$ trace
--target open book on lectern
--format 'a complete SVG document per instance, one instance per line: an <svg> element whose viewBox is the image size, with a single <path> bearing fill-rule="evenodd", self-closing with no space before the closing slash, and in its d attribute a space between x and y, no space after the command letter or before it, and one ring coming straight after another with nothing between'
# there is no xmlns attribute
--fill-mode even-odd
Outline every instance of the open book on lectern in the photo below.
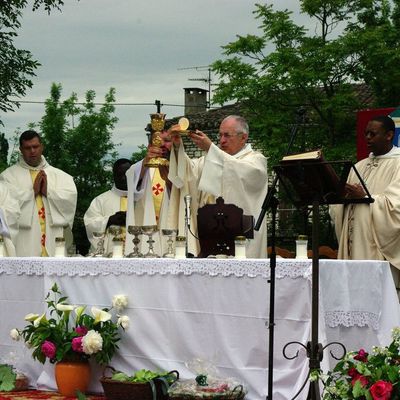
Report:
<svg viewBox="0 0 400 400"><path fill-rule="evenodd" d="M288 155L282 158L279 164L273 168L277 174L280 181L285 188L288 194L292 199L293 203L297 205L309 205L316 201L322 204L368 203L373 201L360 175L351 161L325 161L322 154L322 150L319 149L303 153ZM367 195L366 198L360 199L350 198L346 196L345 187L348 176L351 169L353 169L365 191Z"/></svg>

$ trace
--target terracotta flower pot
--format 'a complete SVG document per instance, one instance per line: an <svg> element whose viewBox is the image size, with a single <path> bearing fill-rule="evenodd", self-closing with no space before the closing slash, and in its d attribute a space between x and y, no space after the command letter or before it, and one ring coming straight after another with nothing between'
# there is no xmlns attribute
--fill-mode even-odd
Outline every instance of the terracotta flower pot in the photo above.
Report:
<svg viewBox="0 0 400 400"><path fill-rule="evenodd" d="M85 393L87 389L90 382L91 373L90 372L90 364L86 361L71 361L73 362L65 361L60 361L55 366L55 377L59 393L65 396L72 397L76 397L76 391L78 390L83 393Z"/></svg>

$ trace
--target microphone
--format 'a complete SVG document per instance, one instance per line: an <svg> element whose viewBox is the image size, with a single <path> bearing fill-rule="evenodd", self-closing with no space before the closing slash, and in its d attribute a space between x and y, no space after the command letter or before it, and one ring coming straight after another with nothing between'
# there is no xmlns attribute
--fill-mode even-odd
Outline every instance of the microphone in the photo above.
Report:
<svg viewBox="0 0 400 400"><path fill-rule="evenodd" d="M190 196L189 194L184 196L185 208L185 215L187 226L190 227L191 208L191 194Z"/></svg>

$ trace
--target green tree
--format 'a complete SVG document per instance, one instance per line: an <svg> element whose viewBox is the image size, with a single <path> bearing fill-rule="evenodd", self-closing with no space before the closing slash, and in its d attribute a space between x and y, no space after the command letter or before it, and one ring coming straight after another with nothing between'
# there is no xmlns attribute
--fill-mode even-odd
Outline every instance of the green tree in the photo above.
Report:
<svg viewBox="0 0 400 400"><path fill-rule="evenodd" d="M145 145L139 145L138 147L138 151L132 153L131 159L132 163L136 163L143 159L146 156L147 152L147 146Z"/></svg>
<svg viewBox="0 0 400 400"><path fill-rule="evenodd" d="M8 140L5 138L5 134L4 133L0 133L0 171L3 171L8 165L8 160L7 162L9 146Z"/></svg>
<svg viewBox="0 0 400 400"><path fill-rule="evenodd" d="M287 137L294 119L295 110L304 105L308 114L305 138L296 142L292 151L301 151L305 148L323 147L330 159L355 157L355 110L361 106L354 90L354 83L366 82L371 85L377 100L377 105L398 105L400 80L397 65L400 60L399 45L400 36L399 25L399 0L393 1L393 10L387 0L299 0L301 12L309 18L310 31L294 23L290 10L275 11L272 5L257 5L254 14L260 25L261 35L238 36L236 41L223 46L225 58L214 63L212 68L222 79L215 92L214 102L221 103L233 100L242 102L252 126L255 138L270 157L273 165L283 153L289 140L281 139Z"/></svg>
<svg viewBox="0 0 400 400"><path fill-rule="evenodd" d="M245 116L249 119L255 141L269 158L269 165L275 165L285 152L291 132L297 119L299 129L298 136L291 151L296 152L322 147L327 159L355 159L355 111L362 106L355 90L355 84L366 83L372 88L377 106L397 106L400 98L400 72L397 67L400 61L399 43L400 39L400 0L298 0L303 16L308 17L308 29L295 23L289 10L277 11L270 5L256 4L254 14L260 29L258 35L237 36L236 40L222 47L224 58L213 63L213 70L222 78L214 94L213 101L221 104L233 100L243 103ZM321 214L324 221L322 228L328 228L329 234L333 237L327 214ZM296 118L296 110L303 106L307 112L304 119ZM307 229L298 224L291 227L294 233L307 233Z"/></svg>
<svg viewBox="0 0 400 400"><path fill-rule="evenodd" d="M112 141L112 133L117 119L114 114L115 89L111 88L105 97L104 104L97 110L95 104L95 91L89 90L86 94L86 99L84 105L78 105L77 95L73 93L66 101L60 102L62 88L61 84L52 84L50 98L46 100L45 114L39 124L43 137L45 157L50 164L63 170L73 176L78 190L78 202L74 227L74 235L77 246L81 252L86 252L89 245L86 236L83 220L83 216L93 198L102 192L109 189L112 182L112 165L116 158L115 145Z"/></svg>
<svg viewBox="0 0 400 400"><path fill-rule="evenodd" d="M14 42L18 35L18 31L21 27L22 12L28 5L28 0L2 0L0 3L0 111L5 112L14 110L20 104L15 100L24 96L28 88L31 88L33 84L31 79L35 76L35 71L41 64L34 59L30 51L16 48ZM54 9L60 10L64 2L61 0L34 0L32 4L32 10L35 11L42 7L49 13Z"/></svg>

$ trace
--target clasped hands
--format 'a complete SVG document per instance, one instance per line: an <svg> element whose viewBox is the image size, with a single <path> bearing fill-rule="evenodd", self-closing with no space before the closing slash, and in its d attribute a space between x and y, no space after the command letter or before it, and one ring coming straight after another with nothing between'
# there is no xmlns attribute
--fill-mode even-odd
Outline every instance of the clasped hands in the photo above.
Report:
<svg viewBox="0 0 400 400"><path fill-rule="evenodd" d="M35 179L33 184L33 188L35 197L39 195L43 195L43 196L47 197L47 176L44 170L40 170Z"/></svg>

